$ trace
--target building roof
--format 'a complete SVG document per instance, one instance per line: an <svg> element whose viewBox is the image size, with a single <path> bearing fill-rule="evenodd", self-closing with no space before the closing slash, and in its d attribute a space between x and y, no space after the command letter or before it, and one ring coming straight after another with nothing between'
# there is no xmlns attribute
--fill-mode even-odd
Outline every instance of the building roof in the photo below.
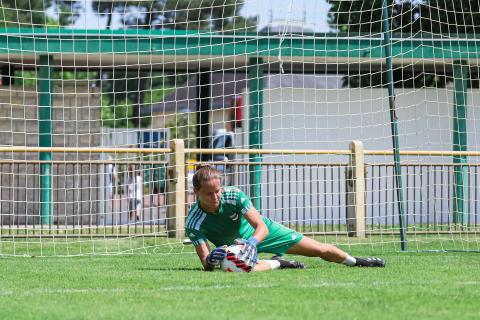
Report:
<svg viewBox="0 0 480 320"><path fill-rule="evenodd" d="M198 95L197 88L198 80L198 75L190 77L187 83L177 87L175 91L165 97L164 101L141 108L141 115L152 114L166 114L196 111L197 107L197 99ZM211 105L212 109L220 109L230 106L230 100L237 95L242 94L247 85L245 73L212 73L210 80L211 84L210 89Z"/></svg>
<svg viewBox="0 0 480 320"><path fill-rule="evenodd" d="M175 91L165 97L164 101L141 108L141 115L182 113L185 112L192 112L197 110L197 99L198 95L197 90L198 76L196 75L190 78L187 83L178 87ZM337 89L342 87L342 75L312 75L290 74L272 74L264 76L264 89L286 88L325 89ZM211 106L213 110L221 109L230 107L231 98L242 94L245 90L247 86L246 73L211 73Z"/></svg>
<svg viewBox="0 0 480 320"><path fill-rule="evenodd" d="M314 33L313 29L309 28L303 21L279 20L274 20L259 31L261 33L277 34L298 33Z"/></svg>

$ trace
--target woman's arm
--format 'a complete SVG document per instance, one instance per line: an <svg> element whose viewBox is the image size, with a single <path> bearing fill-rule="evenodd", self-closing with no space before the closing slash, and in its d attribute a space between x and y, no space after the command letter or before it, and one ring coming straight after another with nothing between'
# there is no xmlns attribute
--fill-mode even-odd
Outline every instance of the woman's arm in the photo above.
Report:
<svg viewBox="0 0 480 320"><path fill-rule="evenodd" d="M204 242L200 244L196 246L195 245L196 252L203 266L205 271L213 271L213 270L215 266L210 264L206 261L207 256L209 255L210 251L209 245L206 243Z"/></svg>
<svg viewBox="0 0 480 320"><path fill-rule="evenodd" d="M255 230L253 237L257 239L259 243L264 240L267 236L269 232L267 227L259 213L253 206L246 212L245 217L250 224Z"/></svg>

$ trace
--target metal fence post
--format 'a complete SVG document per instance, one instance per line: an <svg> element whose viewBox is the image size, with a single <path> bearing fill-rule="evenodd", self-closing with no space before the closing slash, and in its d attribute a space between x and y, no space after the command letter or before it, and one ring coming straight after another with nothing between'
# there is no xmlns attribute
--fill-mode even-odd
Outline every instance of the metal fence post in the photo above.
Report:
<svg viewBox="0 0 480 320"><path fill-rule="evenodd" d="M349 146L351 153L349 161L349 165L346 172L346 204L347 226L348 236L352 237L365 238L365 179L364 156L364 151L362 141L353 140Z"/></svg>
<svg viewBox="0 0 480 320"><path fill-rule="evenodd" d="M469 76L468 63L463 60L454 62L453 68L454 76L454 87L455 93L454 98L453 121L453 151L467 151L467 134L468 130L467 125L467 100L469 81ZM466 200L468 196L467 185L467 167L463 165L467 164L467 157L455 155L452 160L456 166L454 168L453 195L453 219L455 224L464 224L467 219L467 210L468 206Z"/></svg>
<svg viewBox="0 0 480 320"><path fill-rule="evenodd" d="M184 141L181 139L173 139L171 142L171 148L173 152L170 158L169 165L170 170L168 194L167 221L167 232L169 237L174 237L177 239L183 239L185 235L185 218L186 214L185 209L186 200L185 195L185 175L185 154Z"/></svg>
<svg viewBox="0 0 480 320"><path fill-rule="evenodd" d="M263 59L258 57L252 57L249 59L248 74L249 106L249 149L263 149L263 82L264 72ZM250 166L250 196L255 207L260 211L262 203L261 196L261 177L262 175L260 163L264 160L261 154L251 154L249 157L250 162L255 163Z"/></svg>
<svg viewBox="0 0 480 320"><path fill-rule="evenodd" d="M53 90L53 60L52 56L44 55L40 55L40 65L38 71L39 78L38 83L39 92L38 93L38 125L39 139L38 143L39 147L52 147L52 110L53 100L52 96ZM52 159L52 152L48 151L43 151L39 153L41 162L40 167L40 203L42 223L47 225L53 223L52 208L52 166L50 162Z"/></svg>

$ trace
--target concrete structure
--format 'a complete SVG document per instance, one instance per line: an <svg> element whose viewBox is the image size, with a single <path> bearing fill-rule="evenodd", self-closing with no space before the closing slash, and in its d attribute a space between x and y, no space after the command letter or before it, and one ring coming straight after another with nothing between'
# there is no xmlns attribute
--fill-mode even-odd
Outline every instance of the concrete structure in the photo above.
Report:
<svg viewBox="0 0 480 320"><path fill-rule="evenodd" d="M54 85L52 116L52 147L99 147L101 143L101 133L100 92L86 81L74 80L64 80ZM53 161L74 161L69 164L52 164L52 198L54 223L87 223L95 218L96 206L91 203L97 200L99 180L99 166L91 165L87 169L74 164L75 161L100 159L100 155L84 153L53 153ZM33 162L26 164L20 160L39 160L39 153L5 152L0 155L2 160L0 164L2 201L0 207L3 225L22 224L26 221L39 223L39 166ZM39 146L37 103L38 90L34 87L0 87L0 146L35 147ZM88 203L80 199L89 199Z"/></svg>
<svg viewBox="0 0 480 320"><path fill-rule="evenodd" d="M64 80L54 84L52 116L52 147L98 147L101 143L101 126L100 93L98 88L93 88L88 81L76 80ZM39 142L38 129L38 105L37 101L38 89L33 87L12 86L14 87L0 87L0 146L20 146L37 147ZM68 160L79 159L80 155L54 154L54 160ZM16 154L17 159L36 159L37 155ZM1 154L3 160L11 158L12 154ZM93 159L90 154L87 159Z"/></svg>

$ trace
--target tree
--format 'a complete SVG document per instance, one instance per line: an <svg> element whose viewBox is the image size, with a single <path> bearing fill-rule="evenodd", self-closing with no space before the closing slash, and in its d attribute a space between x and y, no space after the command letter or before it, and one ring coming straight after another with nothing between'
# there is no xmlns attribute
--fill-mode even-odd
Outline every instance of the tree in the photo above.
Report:
<svg viewBox="0 0 480 320"><path fill-rule="evenodd" d="M419 36L443 35L454 37L467 33L476 34L480 31L480 10L478 1L462 0L451 1L439 0L389 0L390 22L391 31L406 36ZM383 30L383 0L364 1L333 1L329 13L329 22L332 27L341 32L346 32L351 36L357 34L380 34ZM404 87L444 87L452 78L441 74L428 74L414 70L413 66L408 67L396 68L393 73L395 86ZM377 74L350 74L344 78L344 84L353 87L386 86L386 72L381 72ZM478 86L478 81L475 80L472 85Z"/></svg>
<svg viewBox="0 0 480 320"><path fill-rule="evenodd" d="M107 29L111 29L113 12L115 7L114 2L93 1L92 3L92 7L93 9L98 15L107 17L106 28Z"/></svg>
<svg viewBox="0 0 480 320"><path fill-rule="evenodd" d="M81 7L80 1L46 0L42 1L22 0L1 0L0 21L2 27L19 29L22 28L40 28L55 27L73 24L78 17ZM34 85L36 81L36 71L21 71L16 76L15 65L4 64L1 69L2 85ZM50 10L57 15L47 14L49 9L54 9Z"/></svg>
<svg viewBox="0 0 480 320"><path fill-rule="evenodd" d="M208 29L220 31L224 31L234 29L241 29L253 31L256 25L256 18L245 18L239 14L244 2L243 0L170 0L134 1L124 1L120 0L111 3L107 3L100 1L93 1L93 7L99 14L106 15L116 12L121 16L121 21L124 26L151 29L178 29L191 30Z"/></svg>
<svg viewBox="0 0 480 320"><path fill-rule="evenodd" d="M2 0L2 7L0 11L0 20L3 27L19 27L17 28L34 27L63 26L73 24L78 17L81 9L81 1L55 0L31 1L33 0ZM54 9L53 12L57 13L56 16L49 16L47 13L48 9Z"/></svg>
<svg viewBox="0 0 480 320"><path fill-rule="evenodd" d="M121 24L126 28L157 29L177 29L200 30L204 29L222 31L227 31L233 29L247 31L255 29L256 18L246 18L241 16L239 12L243 5L243 0L179 0L125 1L119 1L108 3L101 1L93 1L93 9L100 15L107 16L107 29L111 28L113 12L119 13ZM180 80L187 81L186 77L181 78L157 74L156 78L144 70L137 70L105 72L101 79L107 78L110 83L105 83L102 91L108 93L108 107L115 108L115 101L125 101L121 98L125 96L133 105L133 111L131 120L136 127L141 127L149 124L145 117L140 117L140 109L145 103L145 93L159 86L173 87L175 83L181 83Z"/></svg>
<svg viewBox="0 0 480 320"><path fill-rule="evenodd" d="M437 34L443 34L453 36L464 34L478 34L480 31L480 1L462 0L449 1L441 0L430 0L425 3L419 3L421 25L422 31Z"/></svg>
<svg viewBox="0 0 480 320"><path fill-rule="evenodd" d="M197 138L196 133L196 115L190 112L185 112L187 113L175 114L174 116L166 125L166 127L170 128L170 137L173 139L181 139L185 140L185 146L188 147L194 146Z"/></svg>
<svg viewBox="0 0 480 320"><path fill-rule="evenodd" d="M152 119L148 116L137 116L138 122L131 121L135 118L135 107L134 102L138 100L139 86L138 82L139 75L138 71L130 71L123 69L115 69L112 71L106 71L101 73L102 85L102 109L109 109L102 112L103 125L107 127L128 127L132 128L139 127L148 127ZM142 98L145 104L152 104L159 101L162 101L164 97L173 91L175 87L175 83L181 84L186 82L187 76L185 75L180 76L168 75L158 72L153 72L145 76L147 79L146 88L142 92L143 96ZM125 105L129 105L127 113L124 111Z"/></svg>

